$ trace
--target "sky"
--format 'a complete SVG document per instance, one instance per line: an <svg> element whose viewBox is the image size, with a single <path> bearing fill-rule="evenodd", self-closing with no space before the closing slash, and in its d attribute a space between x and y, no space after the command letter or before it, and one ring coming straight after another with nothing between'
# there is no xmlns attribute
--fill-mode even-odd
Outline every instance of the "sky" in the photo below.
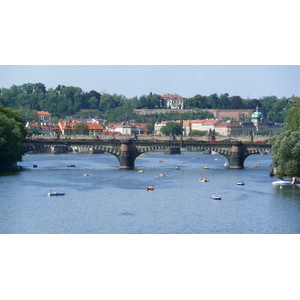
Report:
<svg viewBox="0 0 300 300"><path fill-rule="evenodd" d="M41 82L48 88L55 88L60 85L81 87L84 92L94 90L100 93L121 94L128 98L138 96L147 95L151 92L156 94L175 93L187 98L192 97L197 94L209 96L214 93L221 94L227 93L231 96L240 96L245 99L258 99L266 96L289 97L293 95L300 96L300 65L294 65L0 65L0 87L9 88L13 85L20 85L26 83L34 83Z"/></svg>

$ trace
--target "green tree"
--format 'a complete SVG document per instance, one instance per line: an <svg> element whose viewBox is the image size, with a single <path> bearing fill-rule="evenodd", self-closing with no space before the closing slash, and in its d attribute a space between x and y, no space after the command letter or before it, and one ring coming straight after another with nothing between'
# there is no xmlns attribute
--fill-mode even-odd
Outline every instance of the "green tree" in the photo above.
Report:
<svg viewBox="0 0 300 300"><path fill-rule="evenodd" d="M182 125L181 123L171 122L167 122L166 125L161 128L162 135L163 134L167 136L171 136L180 135L182 134Z"/></svg>
<svg viewBox="0 0 300 300"><path fill-rule="evenodd" d="M288 114L285 120L286 125L285 125L284 129L278 137L274 139L271 151L274 165L277 166L276 176L281 177L285 174L288 176L300 176L300 100L299 98L289 106Z"/></svg>
<svg viewBox="0 0 300 300"><path fill-rule="evenodd" d="M76 134L88 135L89 131L88 130L88 125L86 123L82 122L81 123L75 124L73 133Z"/></svg>
<svg viewBox="0 0 300 300"><path fill-rule="evenodd" d="M94 96L92 96L88 101L90 109L97 109L99 106L99 100Z"/></svg>
<svg viewBox="0 0 300 300"><path fill-rule="evenodd" d="M147 123L145 127L145 129L149 130L149 133L153 133L154 129L154 124L148 123Z"/></svg>
<svg viewBox="0 0 300 300"><path fill-rule="evenodd" d="M209 108L215 109L218 108L219 98L217 93L213 93L215 94L211 94L208 98L208 102Z"/></svg>
<svg viewBox="0 0 300 300"><path fill-rule="evenodd" d="M193 130L192 129L189 133L189 136L203 136L207 135L207 131Z"/></svg>
<svg viewBox="0 0 300 300"><path fill-rule="evenodd" d="M230 107L230 103L229 94L227 93L223 94L221 94L219 98L219 102L218 107L220 109L229 109Z"/></svg>
<svg viewBox="0 0 300 300"><path fill-rule="evenodd" d="M203 96L198 94L191 98L185 99L184 104L185 108L200 108L204 109L207 108L211 108L211 106L208 102L208 98L205 96Z"/></svg>
<svg viewBox="0 0 300 300"><path fill-rule="evenodd" d="M22 147L21 140L26 136L25 123L22 117L16 112L9 108L5 108L4 106L0 105L0 169L4 169L10 167L18 161L21 161L22 157Z"/></svg>
<svg viewBox="0 0 300 300"><path fill-rule="evenodd" d="M100 110L107 113L118 107L123 105L125 101L125 99L123 96L115 94L112 95L108 94L103 94L100 99L100 103L99 108Z"/></svg>

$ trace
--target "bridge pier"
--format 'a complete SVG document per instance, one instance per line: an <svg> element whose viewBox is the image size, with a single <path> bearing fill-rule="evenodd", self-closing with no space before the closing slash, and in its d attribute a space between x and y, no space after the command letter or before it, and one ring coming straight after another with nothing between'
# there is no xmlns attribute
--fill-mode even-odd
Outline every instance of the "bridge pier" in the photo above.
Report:
<svg viewBox="0 0 300 300"><path fill-rule="evenodd" d="M241 143L233 145L232 144L231 153L228 157L227 157L229 161L229 168L234 169L243 169L244 167L244 162L247 156L246 154L245 156L244 145Z"/></svg>
<svg viewBox="0 0 300 300"><path fill-rule="evenodd" d="M120 152L117 156L117 157L119 161L119 168L122 169L134 169L134 162L137 156L134 152L131 146L132 146L132 143L130 142L122 142L120 148Z"/></svg>

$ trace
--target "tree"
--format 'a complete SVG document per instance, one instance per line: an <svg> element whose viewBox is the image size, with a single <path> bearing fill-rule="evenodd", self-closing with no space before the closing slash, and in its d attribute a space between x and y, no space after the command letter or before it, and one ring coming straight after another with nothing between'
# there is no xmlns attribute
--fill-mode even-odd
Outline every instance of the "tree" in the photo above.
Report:
<svg viewBox="0 0 300 300"><path fill-rule="evenodd" d="M182 125L181 123L171 122L167 122L166 125L161 128L162 135L163 134L169 136L181 135L182 133Z"/></svg>
<svg viewBox="0 0 300 300"><path fill-rule="evenodd" d="M0 169L4 169L13 166L13 164L22 159L22 146L21 141L26 135L25 122L21 116L11 109L0 105Z"/></svg>
<svg viewBox="0 0 300 300"><path fill-rule="evenodd" d="M244 108L243 102L241 97L239 96L232 96L231 99L230 105L230 109L240 109Z"/></svg>
<svg viewBox="0 0 300 300"><path fill-rule="evenodd" d="M82 122L75 124L73 133L75 134L88 135L89 131L88 130L88 125L86 123Z"/></svg>
<svg viewBox="0 0 300 300"><path fill-rule="evenodd" d="M282 177L283 175L292 176L300 176L300 99L297 99L295 103L290 104L288 114L285 120L286 125L284 129L278 137L274 139L271 151L274 165L277 166L276 175L278 177Z"/></svg>
<svg viewBox="0 0 300 300"><path fill-rule="evenodd" d="M219 98L219 102L218 107L220 109L229 109L230 107L230 103L229 94L227 93L223 94L221 94Z"/></svg>
<svg viewBox="0 0 300 300"><path fill-rule="evenodd" d="M207 135L207 131L193 130L192 129L189 133L189 136L203 136Z"/></svg>
<svg viewBox="0 0 300 300"><path fill-rule="evenodd" d="M212 107L208 104L208 100L206 96L203 96L198 94L194 96L194 97L186 99L184 102L185 108L200 108L204 109L206 108L210 108Z"/></svg>
<svg viewBox="0 0 300 300"><path fill-rule="evenodd" d="M100 102L99 109L104 112L109 112L118 107L123 105L125 101L125 99L123 96L115 94L112 95L108 94L103 94L100 99Z"/></svg>
<svg viewBox="0 0 300 300"><path fill-rule="evenodd" d="M145 127L145 129L149 130L149 133L153 133L154 129L154 125L150 123L147 123Z"/></svg>
<svg viewBox="0 0 300 300"><path fill-rule="evenodd" d="M217 93L213 93L215 94L211 94L208 98L208 104L210 107L208 108L212 108L214 109L218 108L218 104L219 100L218 95Z"/></svg>

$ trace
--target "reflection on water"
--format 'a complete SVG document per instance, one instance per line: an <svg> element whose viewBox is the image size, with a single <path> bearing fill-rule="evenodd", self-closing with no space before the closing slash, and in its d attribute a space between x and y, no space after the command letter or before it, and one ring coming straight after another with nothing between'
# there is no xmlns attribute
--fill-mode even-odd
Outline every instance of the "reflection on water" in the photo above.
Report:
<svg viewBox="0 0 300 300"><path fill-rule="evenodd" d="M3 174L0 178L0 184L2 193L0 201L0 233L173 233L181 234L226 233L300 233L300 189L293 187L278 187L271 184L276 179L268 176L272 157L255 155L248 157L243 170L232 170L224 166L226 159L220 155L201 155L195 152L184 152L180 155L166 155L162 153L148 153L135 162L136 170L119 170L117 158L109 154L94 155L78 154L42 155L26 155L20 165L25 167L26 171ZM52 197L46 196L50 189L67 193L61 197ZM213 201L210 196L214 193L222 195L222 201ZM156 187L154 191L146 191L146 186L152 184ZM201 177L209 178L209 182L198 182ZM246 184L242 186L237 185L237 180L243 180ZM166 177L156 176L165 173ZM141 168L144 173L137 173ZM90 176L83 176L86 171ZM71 164L77 167L66 167ZM32 168L35 163L38 168ZM203 167L209 165L209 170ZM217 156L221 160L214 160ZM255 166L259 163L260 167Z"/></svg>

